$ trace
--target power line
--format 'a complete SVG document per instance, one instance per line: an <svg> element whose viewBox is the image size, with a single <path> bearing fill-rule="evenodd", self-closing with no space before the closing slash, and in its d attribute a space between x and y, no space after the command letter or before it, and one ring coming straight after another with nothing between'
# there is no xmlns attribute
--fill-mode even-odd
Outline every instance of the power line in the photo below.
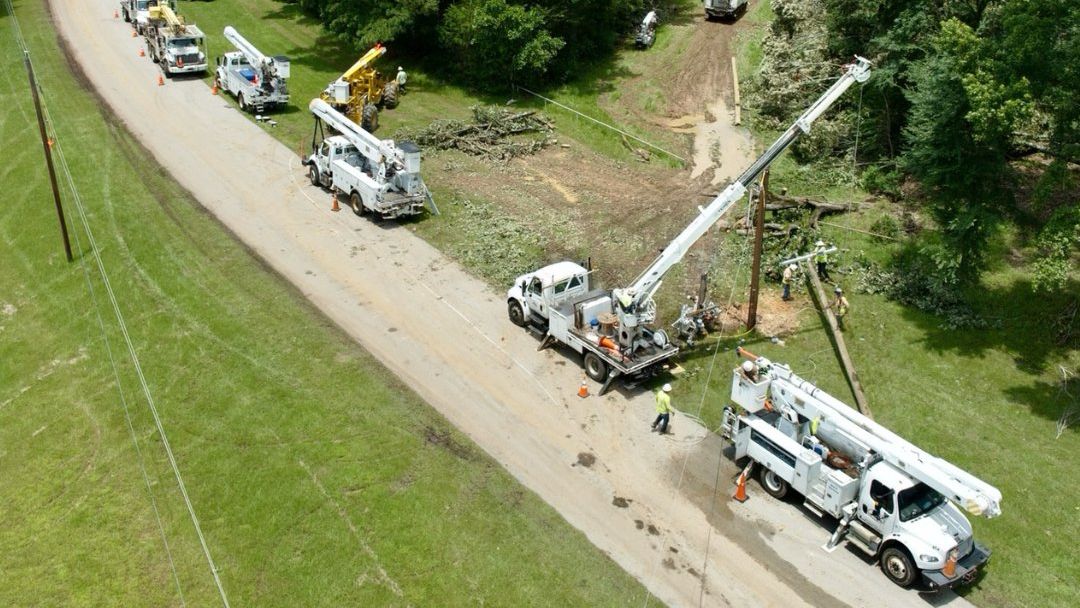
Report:
<svg viewBox="0 0 1080 608"><path fill-rule="evenodd" d="M182 496L225 608L229 608L229 602L185 485L154 400L151 393L116 297L111 285L84 207L59 139L54 136L54 143L59 161L88 240L91 252L104 286L145 397ZM10 1L5 0L8 12L11 16L18 42L26 54L29 50ZM49 123L54 124L47 103L42 99L42 108ZM129 427L134 439L134 432L123 393L120 388ZM154 510L164 539L164 531L154 500ZM170 550L169 558L179 590L179 583ZM112 355L102 321L101 326L111 360ZM85 267L85 263L81 263L87 276L91 294L95 293L89 281L89 272ZM113 362L114 374L120 387L118 371ZM149 489L149 481L141 460L144 478ZM141 459L141 451L135 441L137 453Z"/></svg>

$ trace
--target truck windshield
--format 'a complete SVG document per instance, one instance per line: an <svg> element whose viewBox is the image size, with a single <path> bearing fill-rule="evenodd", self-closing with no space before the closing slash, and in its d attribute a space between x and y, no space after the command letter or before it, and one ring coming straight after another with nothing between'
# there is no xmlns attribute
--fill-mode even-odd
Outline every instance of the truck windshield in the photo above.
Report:
<svg viewBox="0 0 1080 608"><path fill-rule="evenodd" d="M900 521L908 521L926 514L933 510L945 502L946 498L922 482L898 493L898 498Z"/></svg>
<svg viewBox="0 0 1080 608"><path fill-rule="evenodd" d="M191 38L177 38L169 40L168 45L170 49L193 49L197 46L195 40Z"/></svg>
<svg viewBox="0 0 1080 608"><path fill-rule="evenodd" d="M137 0L137 10L144 11L148 10L149 4L149 0Z"/></svg>

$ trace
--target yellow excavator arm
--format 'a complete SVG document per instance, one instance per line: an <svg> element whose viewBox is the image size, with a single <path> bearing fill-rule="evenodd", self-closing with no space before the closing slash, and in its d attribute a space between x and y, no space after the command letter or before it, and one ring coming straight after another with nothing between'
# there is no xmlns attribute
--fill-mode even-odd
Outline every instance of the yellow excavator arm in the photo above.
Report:
<svg viewBox="0 0 1080 608"><path fill-rule="evenodd" d="M380 44L377 44L366 53L341 76L342 80L351 81L356 74L368 66L385 53L388 49Z"/></svg>

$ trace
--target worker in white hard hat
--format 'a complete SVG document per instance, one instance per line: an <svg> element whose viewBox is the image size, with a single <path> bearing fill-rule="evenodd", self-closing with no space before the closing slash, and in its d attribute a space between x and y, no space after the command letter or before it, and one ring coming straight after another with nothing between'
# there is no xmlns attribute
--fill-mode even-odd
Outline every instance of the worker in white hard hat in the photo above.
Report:
<svg viewBox="0 0 1080 608"><path fill-rule="evenodd" d="M841 287L837 286L834 291L835 299L830 305L831 310L832 309L836 319L838 328L842 331L845 329L844 324L844 318L849 310L850 306L846 298L843 294Z"/></svg>
<svg viewBox="0 0 1080 608"><path fill-rule="evenodd" d="M828 255L826 252L826 245L824 241L819 240L815 243L814 256L814 260L816 264L818 277L822 280L831 282L831 277L829 276L827 267L828 263Z"/></svg>
<svg viewBox="0 0 1080 608"><path fill-rule="evenodd" d="M671 400L670 395L672 388L669 383L665 383L662 387L656 394L656 406L657 416L652 425L652 429L662 434L668 433L668 427L670 418L674 411L671 405Z"/></svg>
<svg viewBox="0 0 1080 608"><path fill-rule="evenodd" d="M788 301L792 299L790 294L791 288L797 268L795 264L792 263L784 269L782 277L783 294L781 298L785 301Z"/></svg>
<svg viewBox="0 0 1080 608"><path fill-rule="evenodd" d="M751 382L757 383L758 379L758 370L756 365L748 360L742 363L741 370L744 376Z"/></svg>
<svg viewBox="0 0 1080 608"><path fill-rule="evenodd" d="M399 66L397 69L396 80L398 87L400 93L404 94L406 89L406 85L408 77L403 67Z"/></svg>

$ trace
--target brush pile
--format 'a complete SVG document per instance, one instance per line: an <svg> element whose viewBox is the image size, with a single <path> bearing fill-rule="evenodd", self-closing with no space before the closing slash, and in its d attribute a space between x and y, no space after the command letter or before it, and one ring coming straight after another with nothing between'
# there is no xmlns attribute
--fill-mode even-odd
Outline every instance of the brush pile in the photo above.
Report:
<svg viewBox="0 0 1080 608"><path fill-rule="evenodd" d="M421 130L402 129L396 135L397 139L413 141L422 147L440 150L456 149L474 156L479 156L495 161L506 162L516 157L533 154L556 141L550 136L554 128L550 120L536 111L515 112L495 106L472 106L473 122L449 119L437 120Z"/></svg>

